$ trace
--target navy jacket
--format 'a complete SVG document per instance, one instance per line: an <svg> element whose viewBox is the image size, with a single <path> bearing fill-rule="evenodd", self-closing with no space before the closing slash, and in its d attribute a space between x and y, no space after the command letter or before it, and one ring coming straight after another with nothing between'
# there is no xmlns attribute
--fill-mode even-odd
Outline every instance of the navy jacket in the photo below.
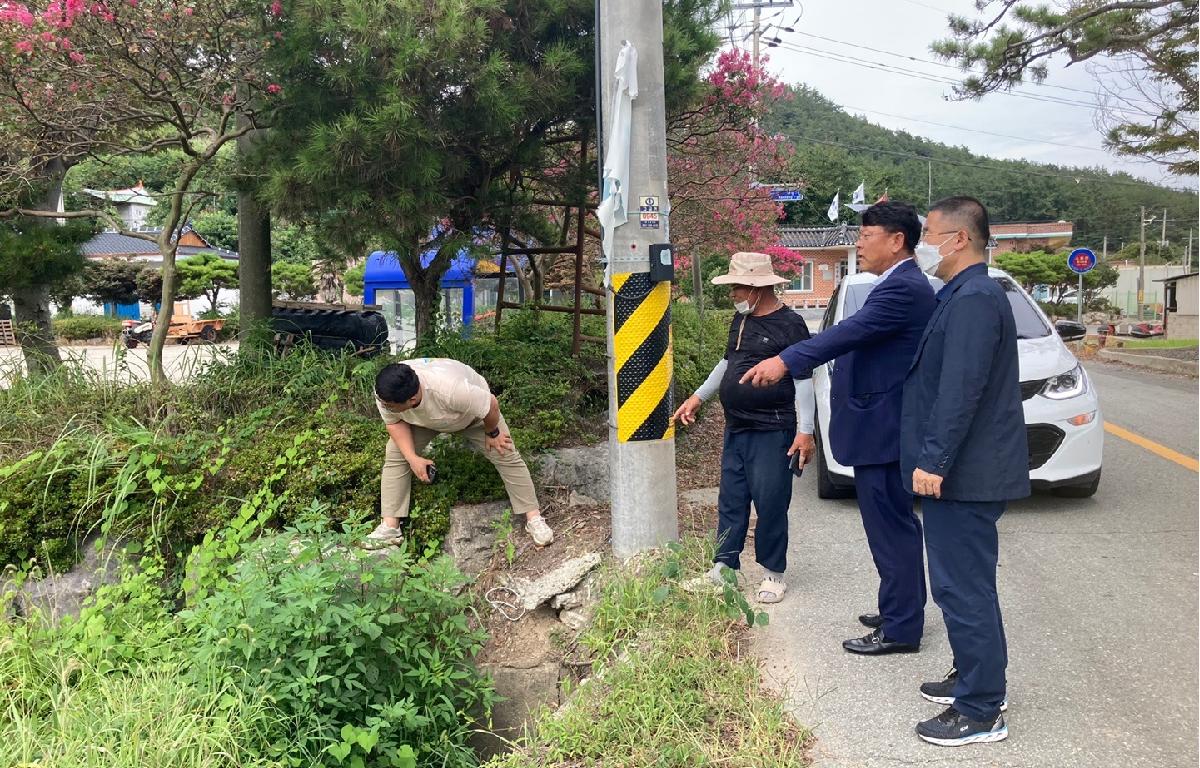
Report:
<svg viewBox="0 0 1200 768"><path fill-rule="evenodd" d="M902 477L910 493L914 467L944 477L940 498L964 501L1004 501L1030 495L1027 436L1021 400L1016 330L1011 306L1002 288L988 274L986 265L978 264L961 271L937 294L937 306L921 341L904 386L902 434Z"/></svg>
<svg viewBox="0 0 1200 768"><path fill-rule="evenodd" d="M817 366L836 359L831 371L831 419L828 437L834 458L846 467L898 462L900 455L900 425L903 383L919 341L935 305L934 293L929 281L913 261L901 263L886 279L873 288L862 308L849 318L807 340L788 347L780 356L794 377L802 377Z"/></svg>

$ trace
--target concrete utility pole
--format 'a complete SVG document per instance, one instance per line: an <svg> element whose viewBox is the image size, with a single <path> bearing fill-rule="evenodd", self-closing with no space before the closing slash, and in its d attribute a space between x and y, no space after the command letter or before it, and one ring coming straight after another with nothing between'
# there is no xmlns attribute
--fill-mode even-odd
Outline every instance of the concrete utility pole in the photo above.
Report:
<svg viewBox="0 0 1200 768"><path fill-rule="evenodd" d="M631 103L628 182L623 198L629 220L614 229L609 269L611 276L608 307L609 451L613 551L620 558L678 539L672 384L673 365L670 344L670 282L650 282L650 245L669 242L669 203L667 195L666 142L661 3L632 0L598 0L599 110L603 116L601 151L614 130L612 108L617 82L614 72L623 42L631 43L637 54L637 96Z"/></svg>
<svg viewBox="0 0 1200 768"><path fill-rule="evenodd" d="M761 17L761 6L755 5L753 9L752 50L752 60L753 66L757 69L759 66L760 57Z"/></svg>
<svg viewBox="0 0 1200 768"><path fill-rule="evenodd" d="M1165 248L1167 244L1166 234L1167 220L1167 209L1164 208L1160 241L1160 257L1161 255L1161 249Z"/></svg>
<svg viewBox="0 0 1200 768"><path fill-rule="evenodd" d="M1147 222L1145 211L1145 206L1142 206L1140 217L1140 238L1139 261L1139 271L1137 285L1138 321L1142 320L1144 315L1145 262L1145 231Z"/></svg>
<svg viewBox="0 0 1200 768"><path fill-rule="evenodd" d="M1185 253L1185 274L1191 273L1192 254L1193 234L1193 230L1189 228L1188 239L1188 244Z"/></svg>

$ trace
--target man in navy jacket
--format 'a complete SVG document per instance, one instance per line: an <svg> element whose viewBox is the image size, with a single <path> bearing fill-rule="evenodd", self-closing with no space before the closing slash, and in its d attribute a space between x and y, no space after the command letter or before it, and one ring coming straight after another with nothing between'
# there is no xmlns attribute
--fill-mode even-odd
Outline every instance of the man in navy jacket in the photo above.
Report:
<svg viewBox="0 0 1200 768"><path fill-rule="evenodd" d="M864 211L857 248L863 270L880 275L862 308L849 318L806 341L800 342L754 367L741 379L764 387L788 375L799 376L817 366L836 359L831 375L831 420L828 438L834 456L840 464L854 467L858 503L871 552L879 575L878 614L868 613L858 618L874 631L842 643L846 651L871 655L918 651L923 632L926 597L921 524L913 511L913 498L902 482L900 466L900 418L903 381L935 302L930 283L911 258L920 236L920 222L913 207L886 201Z"/></svg>
<svg viewBox="0 0 1200 768"><path fill-rule="evenodd" d="M997 522L1009 500L1029 496L1028 449L1020 390L1016 329L1011 307L1003 289L988 275L984 252L990 234L986 209L976 199L956 196L933 205L916 255L918 263L947 283L937 294L937 306L922 338L904 386L901 432L901 462L906 484L922 501L931 590L936 604L942 609L955 664L943 681L923 684L919 690L926 699L950 705L942 714L918 724L917 733L923 740L947 746L1004 740L1008 732L1001 710L1005 703L1007 648L996 588L998 549Z"/></svg>

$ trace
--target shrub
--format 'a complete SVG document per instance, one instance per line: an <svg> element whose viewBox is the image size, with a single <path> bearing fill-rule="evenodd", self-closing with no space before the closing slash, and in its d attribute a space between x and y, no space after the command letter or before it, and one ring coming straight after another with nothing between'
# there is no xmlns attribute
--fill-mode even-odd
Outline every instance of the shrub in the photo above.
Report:
<svg viewBox="0 0 1200 768"><path fill-rule="evenodd" d="M674 361L676 405L700 386L724 355L732 312L727 310L706 309L703 320L694 304L675 302L672 308L672 318L674 330Z"/></svg>
<svg viewBox="0 0 1200 768"><path fill-rule="evenodd" d="M260 691L269 694L285 718L286 730L276 734L277 744L293 756L310 755L310 764L342 762L351 754L372 765L472 765L474 758L466 744L469 727L463 712L488 712L494 697L489 683L474 670L472 661L487 636L467 622L468 598L455 594L465 581L446 557L416 562L405 548L372 555L356 548L358 535L330 533L322 523L302 522L285 533L267 535L243 548L242 557L195 607L183 612L184 636L193 640L191 652L201 665L241 669L235 678L248 696Z"/></svg>
<svg viewBox="0 0 1200 768"><path fill-rule="evenodd" d="M75 315L70 317L58 317L53 320L52 328L57 337L70 341L82 341L100 338L108 340L115 340L122 330L122 320L118 318L96 315Z"/></svg>

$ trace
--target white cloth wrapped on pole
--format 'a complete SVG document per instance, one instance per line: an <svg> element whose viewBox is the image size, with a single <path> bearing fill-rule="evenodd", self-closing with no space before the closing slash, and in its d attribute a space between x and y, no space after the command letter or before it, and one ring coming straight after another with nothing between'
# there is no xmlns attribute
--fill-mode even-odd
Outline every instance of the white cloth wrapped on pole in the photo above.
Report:
<svg viewBox="0 0 1200 768"><path fill-rule="evenodd" d="M614 73L616 84L613 94L613 108L608 140L604 156L601 202L596 213L602 227L602 249L606 260L611 261L614 229L627 221L629 166L632 100L637 99L637 51L628 41L624 41L618 55ZM611 268L606 265L605 284L609 283Z"/></svg>

